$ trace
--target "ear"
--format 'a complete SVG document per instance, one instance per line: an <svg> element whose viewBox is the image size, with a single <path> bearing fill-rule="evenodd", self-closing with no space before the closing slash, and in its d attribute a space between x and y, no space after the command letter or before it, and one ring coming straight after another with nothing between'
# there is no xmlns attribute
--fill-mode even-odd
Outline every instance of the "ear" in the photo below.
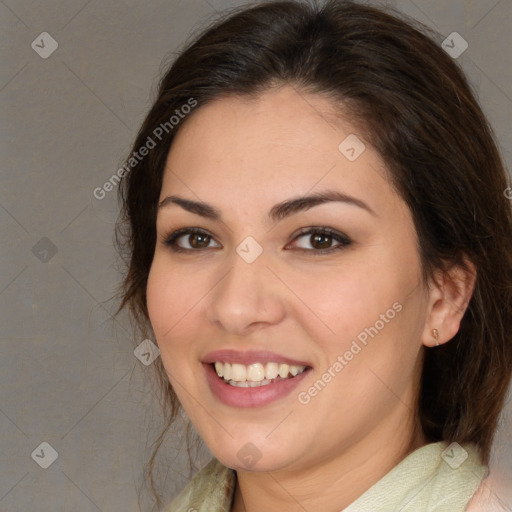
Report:
<svg viewBox="0 0 512 512"><path fill-rule="evenodd" d="M429 281L428 302L428 308L424 330L421 337L422 343L426 346L431 347L445 343L452 339L459 330L461 321L472 296L476 279L476 268L470 260L464 257L465 268L461 265L453 265L447 270L436 269L433 278ZM437 340L434 335L437 329Z"/></svg>

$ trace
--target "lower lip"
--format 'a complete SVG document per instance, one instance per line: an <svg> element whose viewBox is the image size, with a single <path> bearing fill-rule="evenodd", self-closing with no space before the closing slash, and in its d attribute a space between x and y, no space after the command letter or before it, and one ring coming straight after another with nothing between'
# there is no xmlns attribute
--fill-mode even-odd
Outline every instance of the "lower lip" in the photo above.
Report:
<svg viewBox="0 0 512 512"><path fill-rule="evenodd" d="M277 381L263 386L243 388L232 386L219 377L211 364L204 364L207 380L211 390L216 397L222 402L228 406L244 408L261 407L277 400L287 395L293 391L309 372L310 368L308 368L295 377Z"/></svg>

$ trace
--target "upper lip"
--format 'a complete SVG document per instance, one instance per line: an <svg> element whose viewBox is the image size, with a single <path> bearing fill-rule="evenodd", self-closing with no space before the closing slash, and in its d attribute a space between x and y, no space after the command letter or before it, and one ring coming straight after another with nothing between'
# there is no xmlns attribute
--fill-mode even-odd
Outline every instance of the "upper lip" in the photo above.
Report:
<svg viewBox="0 0 512 512"><path fill-rule="evenodd" d="M231 349L223 349L210 352L205 356L202 362L206 364L216 363L214 362L238 363L248 365L255 363L264 363L273 362L299 366L312 366L307 362L298 360L278 354L274 352L266 350L251 350L243 351Z"/></svg>

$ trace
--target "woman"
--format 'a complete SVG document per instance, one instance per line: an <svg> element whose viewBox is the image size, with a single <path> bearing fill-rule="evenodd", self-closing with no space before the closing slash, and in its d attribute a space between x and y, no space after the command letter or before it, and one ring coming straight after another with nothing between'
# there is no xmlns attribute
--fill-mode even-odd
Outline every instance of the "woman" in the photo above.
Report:
<svg viewBox="0 0 512 512"><path fill-rule="evenodd" d="M511 374L512 223L505 171L491 130L460 69L438 44L405 21L375 8L346 1L328 1L320 5L277 1L241 9L213 25L182 52L161 81L159 94L132 148L138 156L121 185L129 269L124 282L122 307L129 305L142 329L151 327L162 357L157 363L168 404L168 426L181 405L214 457L166 510L231 511L460 511L491 506L487 475L490 449Z"/></svg>

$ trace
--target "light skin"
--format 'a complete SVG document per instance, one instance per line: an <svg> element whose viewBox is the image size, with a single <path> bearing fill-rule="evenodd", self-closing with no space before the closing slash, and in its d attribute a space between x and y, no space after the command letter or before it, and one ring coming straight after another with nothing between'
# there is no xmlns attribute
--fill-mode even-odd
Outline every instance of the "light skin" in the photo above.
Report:
<svg viewBox="0 0 512 512"><path fill-rule="evenodd" d="M169 202L157 211L157 241L147 288L148 310L166 371L183 407L213 455L238 473L233 512L324 510L334 512L345 508L412 451L427 442L414 421L423 350L435 350L432 329L439 330L439 343L447 342L455 335L473 288L472 276L455 267L445 278L423 284L416 234L409 209L389 183L383 160L367 142L365 151L354 161L349 161L337 148L350 133L365 138L347 119L336 115L333 102L325 97L298 92L289 85L267 91L255 99L225 97L196 110L180 128L168 157L159 201L171 195L210 204L221 213L221 220L208 219ZM201 361L209 351L225 348L239 350L267 349L308 363L313 368L294 392L271 403L257 408L238 408L221 403L209 388ZM296 398L318 380L366 327L372 326L397 302L403 307L325 387L305 405ZM367 205L330 201L273 221L267 214L279 202L329 190L350 196ZM248 235L254 238L264 251L253 263L246 263L235 250ZM174 242L188 252L175 252L163 242L170 233L189 226L203 229L206 238L184 235ZM351 241L342 247L336 239L300 234L299 229L329 227ZM236 454L249 441L261 452L261 459L250 470Z"/></svg>

